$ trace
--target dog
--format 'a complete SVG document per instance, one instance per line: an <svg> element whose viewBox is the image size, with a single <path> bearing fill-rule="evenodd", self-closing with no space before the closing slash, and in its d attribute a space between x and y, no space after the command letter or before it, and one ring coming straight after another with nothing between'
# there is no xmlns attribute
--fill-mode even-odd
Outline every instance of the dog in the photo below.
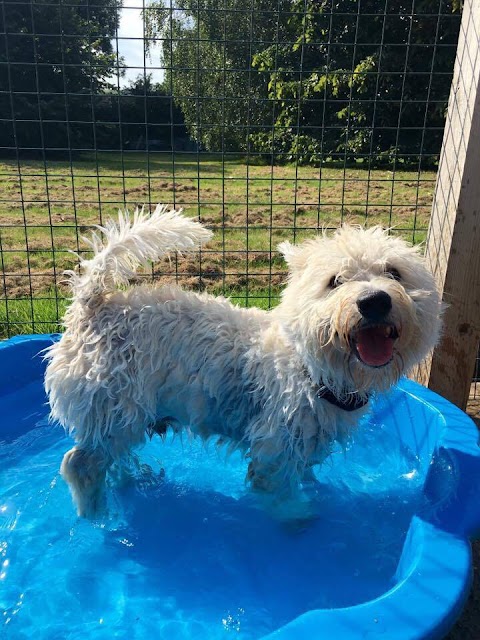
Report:
<svg viewBox="0 0 480 640"><path fill-rule="evenodd" d="M91 235L92 259L81 260L80 271L67 272L74 296L64 318L65 332L48 350L45 383L52 419L63 425L73 437L76 445L64 455L60 471L70 488L79 516L94 517L103 509L105 480L110 467L146 441L148 435L184 428L205 440L214 436L244 452L249 461L246 481L259 496L269 495L279 502L290 499L312 473L312 466L324 462L335 442L343 444L369 407L371 396L386 391L426 356L439 339L442 305L433 279L417 249L377 227L366 229L343 225L332 237L324 233L297 246L285 241L279 247L290 273L278 307L268 311L235 306L226 298L186 291L174 285L127 287L138 267L175 251L196 251L212 237L211 232L192 219L160 205L152 215L137 210L132 219L126 212Z"/></svg>

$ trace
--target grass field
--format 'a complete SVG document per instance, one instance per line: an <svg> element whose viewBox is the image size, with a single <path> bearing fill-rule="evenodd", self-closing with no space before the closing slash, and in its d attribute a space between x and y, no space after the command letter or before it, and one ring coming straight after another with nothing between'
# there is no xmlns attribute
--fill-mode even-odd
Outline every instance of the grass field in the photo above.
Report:
<svg viewBox="0 0 480 640"><path fill-rule="evenodd" d="M364 224L381 224L417 243L425 239L435 180L435 172L370 170L361 166L353 168L276 166L248 166L243 158L195 154L172 154L118 153L98 153L79 157L73 161L22 161L0 161L0 243L3 289L0 305L0 336L17 333L56 330L65 306L62 272L78 262L69 251L83 252L86 248L82 238L92 225L100 224L120 207L152 206L158 202L183 207L187 214L198 217L215 231L215 238L201 255L186 259L173 258L157 265L150 275L176 280L188 287L226 294L242 304L269 307L276 302L285 274L285 266L275 247L282 240L300 241L323 227L335 228L343 221Z"/></svg>

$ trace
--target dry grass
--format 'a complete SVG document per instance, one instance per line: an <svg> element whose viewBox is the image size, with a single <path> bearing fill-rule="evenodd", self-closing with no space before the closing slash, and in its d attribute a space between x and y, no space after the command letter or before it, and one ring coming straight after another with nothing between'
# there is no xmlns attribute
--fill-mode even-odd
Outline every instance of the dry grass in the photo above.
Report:
<svg viewBox="0 0 480 640"><path fill-rule="evenodd" d="M154 275L173 278L186 286L236 296L254 304L273 304L285 275L285 266L276 252L276 244L285 239L300 241L322 227L335 228L343 221L389 226L414 242L423 241L429 217L435 177L433 172L370 170L361 167L348 169L284 166L248 166L242 158L223 158L200 154L177 154L173 163L171 154L100 154L81 156L71 163L64 161L23 161L19 167L15 161L0 162L0 243L3 278L3 302L41 296L53 291L63 296L62 272L76 264L76 258L68 251L83 252L86 248L82 238L93 225L101 223L121 207L153 206L158 202L184 208L187 214L198 217L215 231L215 238L201 256L156 264Z"/></svg>

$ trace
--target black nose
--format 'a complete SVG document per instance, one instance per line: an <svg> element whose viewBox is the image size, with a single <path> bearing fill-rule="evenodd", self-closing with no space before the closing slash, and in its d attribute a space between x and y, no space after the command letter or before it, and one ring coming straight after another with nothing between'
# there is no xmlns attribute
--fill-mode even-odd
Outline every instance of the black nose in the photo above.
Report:
<svg viewBox="0 0 480 640"><path fill-rule="evenodd" d="M392 305L391 297L385 291L368 291L359 298L357 300L357 307L364 318L371 321L378 321L384 319L391 309Z"/></svg>

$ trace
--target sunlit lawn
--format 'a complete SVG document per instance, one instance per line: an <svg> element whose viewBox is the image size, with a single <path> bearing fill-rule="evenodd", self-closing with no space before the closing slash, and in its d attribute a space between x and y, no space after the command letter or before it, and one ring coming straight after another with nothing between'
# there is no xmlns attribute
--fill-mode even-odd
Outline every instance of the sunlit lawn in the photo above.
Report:
<svg viewBox="0 0 480 640"><path fill-rule="evenodd" d="M174 278L186 286L231 296L240 304L255 304L267 308L276 302L285 273L285 266L276 251L276 245L283 239L299 241L324 227L335 228L344 221L362 224L381 224L415 242L424 240L430 212L435 176L434 171L374 170L362 165L354 168L275 166L259 166L247 164L244 157L198 154L143 153L85 154L71 161L22 161L20 166L14 161L0 161L0 238L4 293L0 301L0 331L7 321L16 326L13 333L56 330L58 317L63 313L65 288L62 284L62 272L76 264L76 258L68 251L82 252L85 248L82 238L93 224L100 224L119 209L162 203L183 208L188 215L198 217L215 231L215 238L199 257L161 263L155 267L155 275Z"/></svg>

